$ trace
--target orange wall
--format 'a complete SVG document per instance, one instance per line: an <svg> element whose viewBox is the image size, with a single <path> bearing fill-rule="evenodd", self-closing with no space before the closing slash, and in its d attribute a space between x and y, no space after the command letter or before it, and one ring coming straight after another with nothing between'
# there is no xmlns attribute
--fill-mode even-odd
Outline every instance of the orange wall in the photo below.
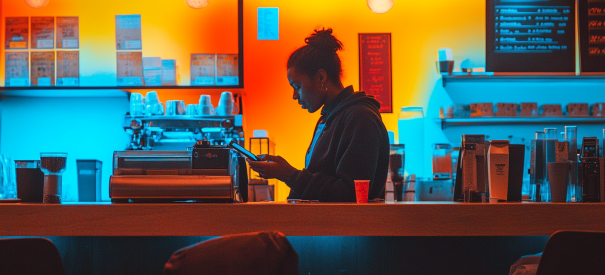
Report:
<svg viewBox="0 0 605 275"><path fill-rule="evenodd" d="M262 0L245 0L244 7L245 99L244 103L246 127L248 138L252 129L268 129L270 139L276 143L275 151L298 169L303 169L305 152L311 140L315 123L319 117L319 113L311 114L301 108L292 98L292 90L287 81L285 64L290 53L304 44L304 39L317 27L332 27L335 35L344 43L345 50L340 53L344 68L343 84L359 89L359 76L357 34L361 32L388 32L392 34L393 92L394 114L383 114L383 119L388 130L396 132L398 111L401 106L418 105L427 107L429 97L437 84L439 77L435 69L435 52L442 47L452 47L457 63L466 58L476 61L478 66L485 66L485 0L455 1L440 0L434 1L397 1L391 10L383 14L376 14L369 10L364 0L338 0L324 1L318 0L296 1ZM256 36L256 7L280 7L280 39L276 41L257 41ZM278 199L284 200L290 190L281 182L278 188Z"/></svg>
<svg viewBox="0 0 605 275"><path fill-rule="evenodd" d="M244 0L244 34L245 88L240 92L244 94L244 125L247 137L251 137L253 129L266 129L274 146L272 151L284 157L296 168L303 169L305 152L312 138L312 131L319 114L309 114L292 99L292 90L287 81L285 64L290 53L304 44L304 40L316 27L330 27L344 44L346 50L340 53L344 68L343 84L359 89L357 34L361 32L388 32L392 34L393 92L394 114L382 114L387 130L397 132L397 112L401 106L417 105L427 107L429 97L439 86L439 77L435 70L435 52L442 47L452 48L456 62L469 58L478 66L485 66L485 0L451 1L444 0L426 1L397 1L392 9L384 14L376 14L370 11L364 0L317 0L295 1L271 0ZM177 59L181 79L180 84L188 84L189 69L188 62L189 54L195 52L237 52L236 37L232 35L236 22L232 16L221 16L217 10L232 9L234 1L212 0L206 8L199 10L190 9L181 1L149 0L103 1L102 5L80 0L51 0L45 8L36 10L26 6L22 0L1 0L2 16L53 16L80 15L81 49L81 75L86 76L103 70L115 73L114 14L143 14L143 55ZM256 39L258 7L280 7L280 39L276 41L260 41ZM220 90L159 90L160 100L181 99L194 104L201 93L212 93L215 106ZM277 200L285 200L289 190L283 183L278 183ZM4 77L4 62L0 63L0 78ZM219 37L218 41L207 37Z"/></svg>

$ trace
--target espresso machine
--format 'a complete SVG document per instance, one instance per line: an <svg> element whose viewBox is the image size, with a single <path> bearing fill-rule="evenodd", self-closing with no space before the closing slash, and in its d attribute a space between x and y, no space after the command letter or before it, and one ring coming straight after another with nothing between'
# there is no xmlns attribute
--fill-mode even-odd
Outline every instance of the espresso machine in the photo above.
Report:
<svg viewBox="0 0 605 275"><path fill-rule="evenodd" d="M212 145L207 141L201 141L193 147L180 151L145 151L141 150L119 151L114 152L113 159L113 174L110 178L109 195L113 202L162 202L185 201L208 202L246 202L248 187L247 171L244 157L240 156L238 152L231 150L223 145Z"/></svg>
<svg viewBox="0 0 605 275"><path fill-rule="evenodd" d="M109 196L113 202L167 202L184 201L207 202L248 202L248 181L245 159L239 153L228 148L227 144L233 140L242 145L244 144L244 134L242 126L242 115L226 116L202 116L168 115L133 116L127 113L124 117L122 125L130 139L125 151L116 151L113 155L113 170L109 186Z"/></svg>

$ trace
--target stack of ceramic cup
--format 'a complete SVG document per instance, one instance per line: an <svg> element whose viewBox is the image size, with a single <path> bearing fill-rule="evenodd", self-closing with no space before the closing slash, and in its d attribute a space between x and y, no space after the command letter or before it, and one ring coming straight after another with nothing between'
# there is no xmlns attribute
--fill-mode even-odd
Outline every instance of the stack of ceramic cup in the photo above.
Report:
<svg viewBox="0 0 605 275"><path fill-rule="evenodd" d="M211 102L211 98L210 95L201 95L199 99L199 104L198 115L206 116L210 115L214 115L216 114L215 109Z"/></svg>
<svg viewBox="0 0 605 275"><path fill-rule="evenodd" d="M166 115L184 115L185 113L185 104L183 100L170 100L166 102Z"/></svg>
<svg viewBox="0 0 605 275"><path fill-rule="evenodd" d="M217 115L224 116L230 116L239 112L239 108L235 105L235 102L233 96L231 92L226 91L222 93L221 94L221 98L220 96L218 107L217 105L216 111Z"/></svg>
<svg viewBox="0 0 605 275"><path fill-rule="evenodd" d="M133 116L142 116L144 113L145 109L144 100L142 94L138 93L131 93L130 98L130 115Z"/></svg>
<svg viewBox="0 0 605 275"><path fill-rule="evenodd" d="M189 116L195 116L199 115L198 108L199 110L199 105L197 104L188 104L186 108L186 115Z"/></svg>
<svg viewBox="0 0 605 275"><path fill-rule="evenodd" d="M147 93L144 101L145 105L145 115L149 116L152 115L163 115L164 113L164 108L158 97L157 92L153 91L151 91Z"/></svg>

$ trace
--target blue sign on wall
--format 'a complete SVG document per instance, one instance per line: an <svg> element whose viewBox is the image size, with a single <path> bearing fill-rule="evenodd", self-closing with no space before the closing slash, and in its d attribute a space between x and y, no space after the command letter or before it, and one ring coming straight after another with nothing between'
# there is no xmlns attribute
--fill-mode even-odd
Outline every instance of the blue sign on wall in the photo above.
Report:
<svg viewBox="0 0 605 275"><path fill-rule="evenodd" d="M257 40L279 40L279 8L275 8L259 7L257 10L257 19L258 17L257 26Z"/></svg>

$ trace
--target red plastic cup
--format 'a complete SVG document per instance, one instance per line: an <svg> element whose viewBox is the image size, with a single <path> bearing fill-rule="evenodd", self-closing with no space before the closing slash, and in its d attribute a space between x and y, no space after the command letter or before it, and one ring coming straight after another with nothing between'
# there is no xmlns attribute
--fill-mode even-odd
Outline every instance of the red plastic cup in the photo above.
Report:
<svg viewBox="0 0 605 275"><path fill-rule="evenodd" d="M370 181L368 180L355 180L355 185L356 197L357 203L368 203L368 199L369 185Z"/></svg>

